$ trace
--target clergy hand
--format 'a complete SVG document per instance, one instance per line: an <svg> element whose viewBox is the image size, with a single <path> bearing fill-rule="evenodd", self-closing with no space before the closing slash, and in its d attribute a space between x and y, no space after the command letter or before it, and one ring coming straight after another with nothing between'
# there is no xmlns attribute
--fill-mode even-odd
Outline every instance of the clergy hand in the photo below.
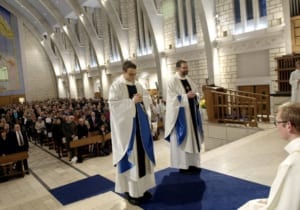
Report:
<svg viewBox="0 0 300 210"><path fill-rule="evenodd" d="M134 95L133 100L135 103L138 103L143 101L143 98L141 94L138 93Z"/></svg>
<svg viewBox="0 0 300 210"><path fill-rule="evenodd" d="M196 93L192 91L190 91L187 93L187 97L190 98L194 98L196 95Z"/></svg>

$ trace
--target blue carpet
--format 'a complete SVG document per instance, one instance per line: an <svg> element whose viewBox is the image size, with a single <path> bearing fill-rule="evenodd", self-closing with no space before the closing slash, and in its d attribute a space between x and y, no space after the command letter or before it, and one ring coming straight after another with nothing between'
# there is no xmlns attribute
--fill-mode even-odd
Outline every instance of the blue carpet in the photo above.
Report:
<svg viewBox="0 0 300 210"><path fill-rule="evenodd" d="M153 193L153 198L149 201L141 206L145 210L203 210L234 210L236 209L247 201L251 199L266 197L268 196L269 188L270 187L247 181L230 176L204 169L202 169L200 175L186 175L178 173L178 169L167 168L156 173L157 186L150 191Z"/></svg>
<svg viewBox="0 0 300 210"><path fill-rule="evenodd" d="M66 185L50 190L50 191L56 198L58 200L64 205L65 205L93 196L110 191L114 191L114 183L111 181L105 178L98 175L95 175Z"/></svg>

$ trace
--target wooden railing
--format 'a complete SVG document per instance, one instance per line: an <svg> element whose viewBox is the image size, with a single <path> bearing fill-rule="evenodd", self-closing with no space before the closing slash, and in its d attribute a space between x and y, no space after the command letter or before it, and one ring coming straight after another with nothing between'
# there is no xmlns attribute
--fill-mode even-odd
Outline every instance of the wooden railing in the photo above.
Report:
<svg viewBox="0 0 300 210"><path fill-rule="evenodd" d="M232 95L244 96L251 97L256 99L256 111L257 117L259 116L265 121L269 121L270 111L270 95L265 94L255 93L243 91L239 91L227 90L227 94L228 93Z"/></svg>
<svg viewBox="0 0 300 210"><path fill-rule="evenodd" d="M252 126L257 126L257 118L259 115L268 117L270 113L266 113L262 107L269 106L269 100L257 100L263 97L269 97L268 95L239 91L228 90L220 87L204 87L204 96L205 96L208 121L212 122L225 123L238 123L247 125Z"/></svg>

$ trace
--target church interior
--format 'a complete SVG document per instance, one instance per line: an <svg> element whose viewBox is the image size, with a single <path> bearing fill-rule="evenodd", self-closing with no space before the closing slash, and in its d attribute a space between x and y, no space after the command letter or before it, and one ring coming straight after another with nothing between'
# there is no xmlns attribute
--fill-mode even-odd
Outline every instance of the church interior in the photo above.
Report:
<svg viewBox="0 0 300 210"><path fill-rule="evenodd" d="M269 187L276 173L278 165L287 155L284 149L287 142L281 139L273 123L279 106L291 99L290 73L295 70L295 62L300 60L300 0L98 0L0 0L0 105L1 119L16 115L22 110L22 115L27 120L35 114L34 122L39 120L38 116L42 116L47 127L47 119L57 120L58 115L71 116L76 119L92 110L99 111L99 118L109 115L107 100L110 86L122 72L122 63L128 59L137 65L137 79L149 93L156 105L164 105L166 98L167 81L176 70L175 63L181 59L187 61L189 68L189 76L196 83L200 96L200 109L204 131L204 140L201 151L201 168ZM80 148L85 146L83 161L79 162L66 151L66 147L57 146L50 131L45 126L45 130L30 137L28 152L0 158L0 209L8 210L101 209L105 210L172 209L200 209L189 202L181 208L174 206L164 207L154 204L150 207L132 205L112 189L65 204L59 201L53 194L53 189L87 178L99 175L113 184L115 177L115 171L112 161L111 145L101 143L110 141L109 129L98 136L92 134L85 143L74 141L67 148L78 152ZM164 112L162 107L152 121L156 163L155 172L170 168L169 143L164 140ZM21 173L14 173L15 158L28 159L29 170ZM232 210L224 206L211 206L207 209L220 210ZM0 127L4 128L4 121L0 120ZM97 149L89 147L97 144ZM103 124L110 124L103 119Z"/></svg>

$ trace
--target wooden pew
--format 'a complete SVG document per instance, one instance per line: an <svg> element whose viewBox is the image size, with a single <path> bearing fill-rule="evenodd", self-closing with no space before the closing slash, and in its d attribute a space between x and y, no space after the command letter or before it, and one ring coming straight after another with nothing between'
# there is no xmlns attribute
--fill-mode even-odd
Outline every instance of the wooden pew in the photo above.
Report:
<svg viewBox="0 0 300 210"><path fill-rule="evenodd" d="M103 136L99 135L95 135L85 138L83 138L78 140L74 140L70 142L70 148L75 150L79 147L88 146L86 145L96 144L96 145L100 143L104 142L110 139L111 139L111 133L109 133ZM98 156L99 154L99 150L97 145L96 150Z"/></svg>
<svg viewBox="0 0 300 210"><path fill-rule="evenodd" d="M10 177L18 175L20 175L24 176L24 168L22 159L23 160L24 160L28 158L28 152L26 151L22 151L24 152L20 152L7 155L3 156L0 156L0 167L2 167L3 171L3 176L6 177ZM21 161L22 167L22 171L14 171L12 167L15 162L19 162L17 161Z"/></svg>

